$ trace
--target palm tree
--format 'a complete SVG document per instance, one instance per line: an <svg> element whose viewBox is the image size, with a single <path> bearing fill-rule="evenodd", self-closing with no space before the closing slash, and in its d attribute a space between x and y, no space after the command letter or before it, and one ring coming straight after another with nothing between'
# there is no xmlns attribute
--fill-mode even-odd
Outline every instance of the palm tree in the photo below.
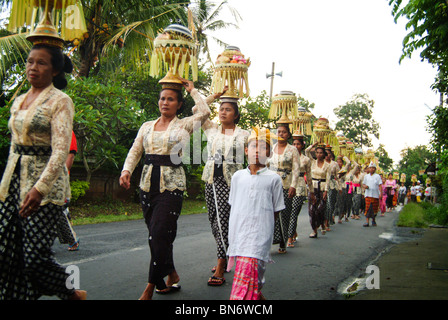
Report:
<svg viewBox="0 0 448 320"><path fill-rule="evenodd" d="M79 39L73 39L67 45L67 49L71 54L78 76L87 77L93 72L97 73L100 68L115 69L122 67L124 62L129 71L148 73L149 69L149 60L151 55L153 40L161 29L172 23L180 23L188 26L188 18L187 7L190 3L184 0L128 0L124 1L106 0L79 0L82 6L86 24L87 32ZM237 23L227 22L218 19L228 1L223 1L217 4L204 0L196 0L190 6L193 16L200 52L206 55L207 60L211 62L208 39L209 37L221 45L226 45L224 42L208 34L208 32L230 27L238 28ZM7 69L6 61L10 60L18 62L18 57L13 55L11 47L25 46L28 51L30 47L22 34L15 34L0 38L0 76L4 76ZM13 2L12 0L0 0L2 11L10 10ZM227 6L237 22L242 19L236 10Z"/></svg>
<svg viewBox="0 0 448 320"><path fill-rule="evenodd" d="M98 69L101 65L105 67L116 68L124 61L133 61L132 66L138 71L147 71L150 54L154 38L159 30L176 21L186 21L186 11L182 0L153 0L149 1L138 0L115 1L111 0L82 0L87 26L87 36L78 43L74 43L78 50L80 61L79 76L88 76L92 70Z"/></svg>
<svg viewBox="0 0 448 320"><path fill-rule="evenodd" d="M152 48L152 41L159 30L172 22L187 23L186 6L185 0L128 0L124 1L104 0L80 0L86 22L87 31L81 38L73 39L67 44L67 48L71 53L79 76L88 77L91 71L103 64L113 63L119 61L133 61L136 69L140 70L146 67ZM0 59L0 77L5 74L7 65L4 61L14 60L18 61L17 57L11 54L10 46L28 45L23 34L19 33L0 38L0 51L2 55ZM2 11L10 10L13 2L12 0L0 0ZM106 59L110 54L111 60Z"/></svg>
<svg viewBox="0 0 448 320"><path fill-rule="evenodd" d="M225 47L228 44L209 34L209 30L211 32L231 27L238 28L238 22L242 20L240 14L233 8L229 6L227 0L222 1L218 4L204 0L195 0L189 7L193 13L193 17L198 39L200 51L207 56L207 61L213 64L210 54L209 47L209 40L210 38L217 42L221 46ZM236 23L220 20L219 17L226 6L234 18Z"/></svg>

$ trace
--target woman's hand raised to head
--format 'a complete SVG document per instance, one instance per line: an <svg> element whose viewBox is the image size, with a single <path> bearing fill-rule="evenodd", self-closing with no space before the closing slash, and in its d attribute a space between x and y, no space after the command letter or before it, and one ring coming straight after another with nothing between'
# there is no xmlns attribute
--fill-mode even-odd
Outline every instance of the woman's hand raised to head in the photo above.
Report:
<svg viewBox="0 0 448 320"><path fill-rule="evenodd" d="M228 91L229 87L226 85L223 90L223 92L215 93L214 95L214 99L218 99L219 98L225 93Z"/></svg>
<svg viewBox="0 0 448 320"><path fill-rule="evenodd" d="M188 93L192 93L190 92L195 88L194 85L193 81L187 80L180 77L179 79L181 80L183 85Z"/></svg>

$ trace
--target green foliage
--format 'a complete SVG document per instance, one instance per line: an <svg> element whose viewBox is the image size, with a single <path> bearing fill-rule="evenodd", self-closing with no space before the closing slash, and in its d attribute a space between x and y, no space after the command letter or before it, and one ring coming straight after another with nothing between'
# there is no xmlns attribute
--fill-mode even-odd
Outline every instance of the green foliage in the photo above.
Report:
<svg viewBox="0 0 448 320"><path fill-rule="evenodd" d="M378 148L375 151L375 156L378 157L379 165L385 172L391 172L393 163L393 161L389 156L386 150L385 149L383 144L380 144Z"/></svg>
<svg viewBox="0 0 448 320"><path fill-rule="evenodd" d="M434 108L433 113L427 117L428 130L432 135L431 141L434 151L439 152L448 150L448 109L445 105L441 105Z"/></svg>
<svg viewBox="0 0 448 320"><path fill-rule="evenodd" d="M275 121L268 118L270 107L269 97L264 90L262 93L255 98L249 97L244 99L240 104L240 111L241 117L238 126L246 130L250 131L252 127L257 126L269 128L275 128Z"/></svg>
<svg viewBox="0 0 448 320"><path fill-rule="evenodd" d="M24 65L29 51L31 47L31 42L25 39L25 33L19 34L13 34L7 30L2 26L0 26L0 83L3 87L3 81L9 77L11 73L11 69L15 69L19 65Z"/></svg>
<svg viewBox="0 0 448 320"><path fill-rule="evenodd" d="M307 100L304 98L299 94L297 97L297 102L299 107L303 107L304 108L308 111L312 112L315 106L315 103L312 103Z"/></svg>
<svg viewBox="0 0 448 320"><path fill-rule="evenodd" d="M411 176L414 174L418 175L420 170L426 169L429 164L435 161L436 154L428 150L427 146L420 145L413 148L406 148L401 151L401 159L398 164L398 172L406 174L406 185L411 185ZM418 178L422 181L427 177L422 176Z"/></svg>
<svg viewBox="0 0 448 320"><path fill-rule="evenodd" d="M374 101L369 98L367 94L355 94L346 104L334 109L335 114L339 120L336 125L335 129L343 132L345 136L356 145L361 147L366 146L371 147L372 145L369 135L373 135L377 138L379 138L379 125L373 118Z"/></svg>
<svg viewBox="0 0 448 320"><path fill-rule="evenodd" d="M439 204L438 208L433 210L434 212L438 211L441 213L448 213L448 108L442 105L435 108L433 114L427 117L428 130L432 135L431 144L432 142L432 150L438 155L437 164L437 174L433 177L431 177L432 185L437 188L438 197L437 200Z"/></svg>
<svg viewBox="0 0 448 320"><path fill-rule="evenodd" d="M80 197L84 196L86 192L89 188L90 186L89 182L85 181L75 180L74 181L70 181L71 195L70 203L75 203Z"/></svg>
<svg viewBox="0 0 448 320"><path fill-rule="evenodd" d="M411 57L416 52L420 51L420 57L438 68L439 73L431 87L441 93L448 93L448 3L444 0L410 0L405 3L401 0L389 0L389 5L392 6L392 14L396 21L401 18L407 18L406 28L409 32L403 40L403 46L402 55L400 61L407 57Z"/></svg>
<svg viewBox="0 0 448 320"><path fill-rule="evenodd" d="M408 227L425 228L432 224L439 225L448 225L448 211L444 210L441 210L441 206L436 206L432 204L428 201L424 201L420 203L409 202L404 207L400 212L399 218L396 225L403 227Z"/></svg>
<svg viewBox="0 0 448 320"><path fill-rule="evenodd" d="M425 216L427 221L431 224L439 225L448 226L448 212L446 209L448 206L448 202L445 196L441 201L440 205L436 206L429 203L424 202L423 201L422 206L425 210Z"/></svg>
<svg viewBox="0 0 448 320"><path fill-rule="evenodd" d="M86 79L80 78L71 81L66 91L73 101L75 106L74 131L77 137L79 155L82 160L87 173L88 182L92 173L100 168L108 168L117 171L123 163L129 148L139 128L144 121L140 104L130 90L124 88L118 83L104 81L95 77L91 77Z"/></svg>
<svg viewBox="0 0 448 320"><path fill-rule="evenodd" d="M400 212L399 218L397 222L397 226L404 227L408 227L423 228L428 226L428 222L426 220L425 215L425 211L423 207L416 203L411 203L406 204L406 205Z"/></svg>
<svg viewBox="0 0 448 320"><path fill-rule="evenodd" d="M432 185L436 188L437 192L437 198L436 198L438 206L434 207L430 213L438 217L438 224L448 225L448 151L445 150L439 153L439 161L437 162L438 170L436 175L431 177Z"/></svg>
<svg viewBox="0 0 448 320"><path fill-rule="evenodd" d="M193 12L194 22L197 32L197 37L199 44L199 51L206 56L207 61L212 62L212 58L209 49L209 42L210 36L206 33L224 29L233 28L237 29L238 27L237 23L241 21L241 17L237 11L229 5L227 0L219 2L203 0L193 0L189 6L190 10ZM223 21L219 19L220 14L224 8L227 8L233 17L236 23ZM228 45L221 40L214 37L210 37L220 45L224 47Z"/></svg>
<svg viewBox="0 0 448 320"><path fill-rule="evenodd" d="M6 166L6 164L9 152L10 140L10 133L8 127L8 121L10 116L9 107L7 106L2 106L4 107L0 107L0 172L3 172Z"/></svg>

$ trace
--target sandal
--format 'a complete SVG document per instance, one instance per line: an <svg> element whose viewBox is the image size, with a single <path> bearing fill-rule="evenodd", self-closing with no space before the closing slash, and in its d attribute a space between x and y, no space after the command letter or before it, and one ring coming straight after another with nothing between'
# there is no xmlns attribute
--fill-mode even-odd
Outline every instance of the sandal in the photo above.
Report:
<svg viewBox="0 0 448 320"><path fill-rule="evenodd" d="M287 248L292 248L294 247L294 243L296 242L295 238L289 238L287 244Z"/></svg>
<svg viewBox="0 0 448 320"><path fill-rule="evenodd" d="M76 242L71 245L70 244L67 250L70 251L78 251L79 249L79 247L80 243L79 245L80 240L78 239Z"/></svg>
<svg viewBox="0 0 448 320"><path fill-rule="evenodd" d="M278 251L278 253L283 254L285 254L286 253L286 249L284 248L279 248Z"/></svg>
<svg viewBox="0 0 448 320"><path fill-rule="evenodd" d="M310 234L309 237L310 238L317 238L317 233L312 233L314 234Z"/></svg>
<svg viewBox="0 0 448 320"><path fill-rule="evenodd" d="M172 284L174 285L169 286L168 285L166 289L156 289L155 292L159 294L169 294L180 290L181 288L181 286L177 283Z"/></svg>
<svg viewBox="0 0 448 320"><path fill-rule="evenodd" d="M209 278L208 283L209 286L220 286L224 284L225 283L225 279L226 278L222 277L213 276Z"/></svg>

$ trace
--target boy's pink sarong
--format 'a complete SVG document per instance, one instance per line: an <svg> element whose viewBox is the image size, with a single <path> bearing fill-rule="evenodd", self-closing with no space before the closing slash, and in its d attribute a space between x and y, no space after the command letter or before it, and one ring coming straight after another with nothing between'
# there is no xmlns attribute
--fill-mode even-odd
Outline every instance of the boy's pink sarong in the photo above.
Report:
<svg viewBox="0 0 448 320"><path fill-rule="evenodd" d="M258 281L258 259L254 258L246 257L236 257L236 264L235 271L231 293L230 300L259 300ZM233 257L230 257L228 265L228 270L232 268L233 262L234 262Z"/></svg>

